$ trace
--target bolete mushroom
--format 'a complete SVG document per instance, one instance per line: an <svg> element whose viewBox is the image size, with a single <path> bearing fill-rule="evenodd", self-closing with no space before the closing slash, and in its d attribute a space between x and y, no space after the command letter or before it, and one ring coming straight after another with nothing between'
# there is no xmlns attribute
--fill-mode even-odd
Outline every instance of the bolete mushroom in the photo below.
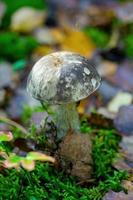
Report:
<svg viewBox="0 0 133 200"><path fill-rule="evenodd" d="M41 58L34 66L30 74L28 79L27 88L29 92L34 98L39 100L44 103L45 102L49 104L56 105L59 107L56 113L56 118L57 134L59 140L66 135L67 131L71 129L75 132L79 132L79 119L78 114L76 108L76 102L88 96L96 90L100 86L101 79L95 68L90 61L86 58L76 53L63 51L52 53Z"/></svg>

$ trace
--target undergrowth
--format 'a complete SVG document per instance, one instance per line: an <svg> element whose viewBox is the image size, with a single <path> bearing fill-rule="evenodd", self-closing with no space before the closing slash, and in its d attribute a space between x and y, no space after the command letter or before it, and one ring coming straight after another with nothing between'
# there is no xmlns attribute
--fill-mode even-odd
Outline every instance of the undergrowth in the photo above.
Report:
<svg viewBox="0 0 133 200"><path fill-rule="evenodd" d="M97 47L105 47L107 44L109 40L109 36L108 33L107 33L101 29L92 27L85 27L87 28L83 28L85 29L83 30L86 35L90 37L91 37L92 41L93 40Z"/></svg>
<svg viewBox="0 0 133 200"><path fill-rule="evenodd" d="M0 182L1 186L0 189L0 193L1 195L0 200L41 200L45 199L56 200L76 200L77 198L81 200L98 200L102 199L102 196L110 189L116 190L117 191L122 189L120 185L121 180L125 178L126 178L126 176L125 172L114 172L113 175L104 181L100 181L98 185L95 187L89 189L87 188L83 188L77 185L75 180L71 177L68 177L61 172L57 172L54 168L48 165L49 164L38 163L35 170L31 172L28 172L24 170L19 171L18 173L15 169L13 170L9 170L5 171L7 172L6 177L2 176L4 175L0 175Z"/></svg>
<svg viewBox="0 0 133 200"><path fill-rule="evenodd" d="M93 152L92 152L94 167L93 165L94 173L92 179L94 180L93 183L86 185L86 187L80 186L74 177L68 177L63 171L59 171L52 166L48 164L40 163L38 162L34 171L28 172L23 169L16 171L15 169L3 171L4 174L0 174L0 200L45 200L74 200L78 199L83 200L102 200L102 198L109 190L120 191L125 189L121 185L121 181L127 178L128 176L126 172L117 170L112 167L112 163L115 158L117 154L120 137L114 130L106 129L101 129L97 131L97 132L93 140ZM87 124L87 122L83 122L81 128L82 131L87 134L92 132L94 129Z"/></svg>
<svg viewBox="0 0 133 200"><path fill-rule="evenodd" d="M18 33L4 32L2 33L0 33L0 46L2 50L0 53L0 57L1 59L5 59L13 62L17 61L19 59L26 59L29 55L38 45L38 43L34 37L28 36L20 36Z"/></svg>
<svg viewBox="0 0 133 200"><path fill-rule="evenodd" d="M126 54L129 58L133 58L133 39L132 34L133 33L129 34L124 38L124 48L125 46L124 50Z"/></svg>

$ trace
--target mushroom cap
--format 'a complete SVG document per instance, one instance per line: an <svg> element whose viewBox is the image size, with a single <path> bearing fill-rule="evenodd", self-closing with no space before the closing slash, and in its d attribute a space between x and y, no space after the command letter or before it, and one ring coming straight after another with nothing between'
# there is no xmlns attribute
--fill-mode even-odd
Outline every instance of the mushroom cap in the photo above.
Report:
<svg viewBox="0 0 133 200"><path fill-rule="evenodd" d="M76 53L71 52L61 51L62 52L58 52L52 53L43 57L34 65L30 74L28 78L27 87L28 92L36 99L40 100L40 101L49 103L50 104L61 104L79 101L80 100L88 96L92 93L99 87L101 80L101 79L95 68L90 61L86 58Z"/></svg>

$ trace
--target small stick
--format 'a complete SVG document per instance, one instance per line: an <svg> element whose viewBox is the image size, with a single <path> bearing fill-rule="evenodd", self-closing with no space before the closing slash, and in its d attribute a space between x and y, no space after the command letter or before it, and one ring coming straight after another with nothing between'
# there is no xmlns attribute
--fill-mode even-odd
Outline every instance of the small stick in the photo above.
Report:
<svg viewBox="0 0 133 200"><path fill-rule="evenodd" d="M5 117L0 116L0 121L1 121L15 127L19 129L24 133L27 134L28 133L26 129L22 126L16 122L11 120L12 119L9 119Z"/></svg>

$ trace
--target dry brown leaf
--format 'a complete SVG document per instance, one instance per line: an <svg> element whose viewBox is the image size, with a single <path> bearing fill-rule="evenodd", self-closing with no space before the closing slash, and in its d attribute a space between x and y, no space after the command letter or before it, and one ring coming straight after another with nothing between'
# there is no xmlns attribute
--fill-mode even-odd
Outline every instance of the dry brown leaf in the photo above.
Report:
<svg viewBox="0 0 133 200"><path fill-rule="evenodd" d="M128 190L129 191L133 192L133 182L132 182L128 180L124 180L122 186Z"/></svg>
<svg viewBox="0 0 133 200"><path fill-rule="evenodd" d="M105 6L100 6L92 5L90 6L89 6L87 11L89 24L94 26L101 25L106 25L110 23L115 15L115 12L113 11L114 10L106 6L104 7ZM103 18L103 14L104 12L104 16Z"/></svg>
<svg viewBox="0 0 133 200"><path fill-rule="evenodd" d="M112 128L113 126L113 121L112 120L101 115L96 113L92 113L90 114L92 115L88 116L87 120L88 118L88 123L92 125L93 126L101 128L108 128L108 127Z"/></svg>
<svg viewBox="0 0 133 200"><path fill-rule="evenodd" d="M79 114L84 115L82 114L87 115L89 115L92 110L101 106L102 104L102 100L98 93L94 92L96 93L94 93L88 97L80 101L80 105L79 103L77 110L78 109Z"/></svg>

